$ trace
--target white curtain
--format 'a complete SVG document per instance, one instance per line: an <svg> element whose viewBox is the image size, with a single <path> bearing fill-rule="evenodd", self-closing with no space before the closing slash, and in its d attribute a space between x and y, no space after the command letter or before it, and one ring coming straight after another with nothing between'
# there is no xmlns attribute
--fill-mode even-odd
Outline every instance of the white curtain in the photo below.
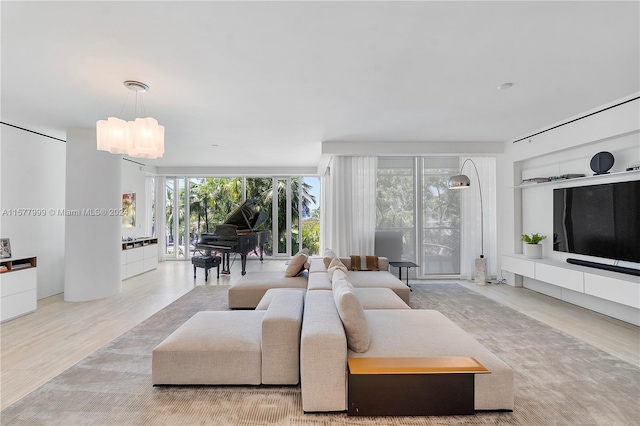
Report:
<svg viewBox="0 0 640 426"><path fill-rule="evenodd" d="M481 215L480 194L478 190L478 178L472 163L468 161L461 173L469 177L471 184L469 188L461 190L461 255L460 274L462 279L473 279L475 274L475 259L479 257L483 248L484 256L487 260L487 278L495 278L497 274L496 265L497 250L496 239L496 162L494 157L462 157L461 166L467 158L471 159L477 167L482 194L484 245L481 245Z"/></svg>
<svg viewBox="0 0 640 426"><path fill-rule="evenodd" d="M377 157L334 157L330 163L329 170L322 180L323 197L321 232L321 249L330 248L339 256L360 255L370 255L374 254L376 212L375 208L376 192Z"/></svg>
<svg viewBox="0 0 640 426"><path fill-rule="evenodd" d="M159 255L158 260L161 262L166 260L166 210L165 212L167 190L166 192L166 178L163 176L157 176L155 179L155 201L156 205L155 216L155 233L158 240L158 251Z"/></svg>

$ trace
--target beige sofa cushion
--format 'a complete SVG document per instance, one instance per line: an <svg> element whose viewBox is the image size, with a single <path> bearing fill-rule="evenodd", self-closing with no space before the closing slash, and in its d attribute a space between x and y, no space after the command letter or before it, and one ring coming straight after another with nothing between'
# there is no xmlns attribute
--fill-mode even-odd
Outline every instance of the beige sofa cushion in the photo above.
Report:
<svg viewBox="0 0 640 426"><path fill-rule="evenodd" d="M369 349L365 356L350 350L347 357L431 357L448 356L473 357L490 370L491 374L479 374L475 376L475 410L512 410L514 405L514 372L509 366L454 323L436 310L396 310L366 310L365 314L371 331L371 339Z"/></svg>
<svg viewBox="0 0 640 426"><path fill-rule="evenodd" d="M342 278L333 281L333 295L336 306L344 327L347 338L347 346L352 350L360 353L365 352L369 349L370 335L369 330L363 307L358 298L353 291L352 288L346 279ZM337 271L334 278L338 273Z"/></svg>
<svg viewBox="0 0 640 426"><path fill-rule="evenodd" d="M394 292L387 288L354 288L353 291L360 301L364 310L379 309L401 309L405 310L412 309Z"/></svg>
<svg viewBox="0 0 640 426"><path fill-rule="evenodd" d="M310 264L309 269L309 274L322 272L325 273L327 272L327 267L325 267L324 263L324 259L323 257L313 256L314 257L309 257L309 260L308 260Z"/></svg>
<svg viewBox="0 0 640 426"><path fill-rule="evenodd" d="M331 280L327 272L316 272L314 273L309 273L308 282L308 290L332 290Z"/></svg>
<svg viewBox="0 0 640 426"><path fill-rule="evenodd" d="M279 292L285 290L291 290L303 292L302 293L304 297L305 288L274 288L266 291L266 292L258 304L255 308L255 310L267 310L269 307L275 295Z"/></svg>
<svg viewBox="0 0 640 426"><path fill-rule="evenodd" d="M325 268L328 268L332 259L335 258L337 258L337 255L330 249L326 249L325 248L323 261L324 261Z"/></svg>
<svg viewBox="0 0 640 426"><path fill-rule="evenodd" d="M262 353L262 384L297 384L299 380L299 370L300 336L302 323L304 299L304 292L297 289L275 289L271 302L262 321L262 339L261 343Z"/></svg>
<svg viewBox="0 0 640 426"><path fill-rule="evenodd" d="M266 311L242 311L238 312L218 311L203 311L196 314L152 350L152 381L153 385L164 384L182 385L251 384L256 385L261 383L262 375L261 336L261 326Z"/></svg>
<svg viewBox="0 0 640 426"><path fill-rule="evenodd" d="M306 253L300 252L295 255L291 260L285 271L284 277L294 277L300 274L304 270L308 257Z"/></svg>
<svg viewBox="0 0 640 426"><path fill-rule="evenodd" d="M339 269L340 270L344 271L346 273L348 270L346 266L341 262L339 258L335 258L333 259L332 259L327 270L328 275L329 273L329 278L332 279L333 277L334 272Z"/></svg>
<svg viewBox="0 0 640 426"><path fill-rule="evenodd" d="M263 271L261 272L249 272L230 287L228 291L228 298L229 308L234 309L254 309L259 303L267 291L272 288L307 288L307 278L306 273L295 277L285 277L282 271Z"/></svg>

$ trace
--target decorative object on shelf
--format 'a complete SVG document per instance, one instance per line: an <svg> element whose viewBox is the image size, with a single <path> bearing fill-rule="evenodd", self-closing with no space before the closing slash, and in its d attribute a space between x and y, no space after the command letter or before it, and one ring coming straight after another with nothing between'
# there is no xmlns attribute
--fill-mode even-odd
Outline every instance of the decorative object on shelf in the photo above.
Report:
<svg viewBox="0 0 640 426"><path fill-rule="evenodd" d="M2 238L4 239L0 239L0 258L11 258L11 253L10 240L7 238Z"/></svg>
<svg viewBox="0 0 640 426"><path fill-rule="evenodd" d="M534 259L538 259L542 258L542 247L539 243L548 237L537 233L532 234L523 234L521 237L521 241L523 241L523 253L525 257Z"/></svg>
<svg viewBox="0 0 640 426"><path fill-rule="evenodd" d="M563 180L585 177L585 175L583 174L565 174L557 176L552 176L548 178L548 181L552 181Z"/></svg>
<svg viewBox="0 0 640 426"><path fill-rule="evenodd" d="M595 175L606 174L612 167L614 163L614 156L609 152L604 151L598 153L593 156L590 162L590 167L595 173Z"/></svg>
<svg viewBox="0 0 640 426"><path fill-rule="evenodd" d="M640 161L633 161L632 163L631 161L626 169L626 171L629 171L640 170Z"/></svg>
<svg viewBox="0 0 640 426"><path fill-rule="evenodd" d="M460 170L460 174L451 177L448 182L448 189L462 189L470 187L470 180L468 176L461 173L468 161L473 165L477 178L480 197L480 213L481 225L480 229L481 239L481 252L480 257L475 260L475 283L479 285L485 285L487 281L486 270L486 259L483 251L484 247L483 224L483 210L482 191L478 170L472 159L466 159L463 163Z"/></svg>
<svg viewBox="0 0 640 426"><path fill-rule="evenodd" d="M155 159L162 156L164 152L164 126L158 124L158 121L151 117L137 118L133 121L127 121L114 117L110 117L106 120L99 120L96 125L97 135L97 149L116 154L125 154L132 157ZM135 108L134 112L137 117L138 94L149 91L149 85L136 81L126 80L123 85L136 93ZM141 96L141 109L142 115L146 115Z"/></svg>
<svg viewBox="0 0 640 426"><path fill-rule="evenodd" d="M546 182L548 182L550 178L544 178L540 177L538 178L533 178L523 179L521 184L524 185L529 185L541 183Z"/></svg>
<svg viewBox="0 0 640 426"><path fill-rule="evenodd" d="M136 226L136 193L125 193L122 197L122 225L128 228L132 228Z"/></svg>

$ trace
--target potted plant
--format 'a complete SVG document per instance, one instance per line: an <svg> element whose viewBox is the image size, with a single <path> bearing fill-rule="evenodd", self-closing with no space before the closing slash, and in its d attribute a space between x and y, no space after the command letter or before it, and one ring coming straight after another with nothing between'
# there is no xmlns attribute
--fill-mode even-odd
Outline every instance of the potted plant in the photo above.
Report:
<svg viewBox="0 0 640 426"><path fill-rule="evenodd" d="M523 247L523 253L527 258L531 258L538 259L542 258L542 247L539 243L548 237L537 233L531 234L523 234L520 240L524 242Z"/></svg>

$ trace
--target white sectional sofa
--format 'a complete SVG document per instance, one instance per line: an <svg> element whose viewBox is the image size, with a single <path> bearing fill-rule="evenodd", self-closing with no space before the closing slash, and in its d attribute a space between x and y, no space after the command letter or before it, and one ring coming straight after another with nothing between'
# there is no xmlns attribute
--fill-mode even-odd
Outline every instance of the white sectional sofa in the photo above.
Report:
<svg viewBox="0 0 640 426"><path fill-rule="evenodd" d="M268 290L275 288L294 288L314 290L322 289L331 290L331 281L322 257L310 257L305 265L309 269L291 276L286 276L287 274L280 271L273 271L248 273L230 287L228 291L228 301L230 309L254 309ZM349 279L355 288L366 288L389 289L396 293L405 303L409 304L410 288L388 271L388 258L379 257L379 271L347 271ZM351 260L347 257L339 258L347 268L351 268Z"/></svg>
<svg viewBox="0 0 640 426"><path fill-rule="evenodd" d="M512 410L514 403L514 374L511 368L442 314L434 310L396 309L368 309L362 304L364 321L370 339L366 351L353 351L348 337L347 322L353 324L353 319L346 319L338 309L334 290L308 290L306 296L301 341L300 367L303 411L308 412L341 411L347 410L347 359L358 357L474 357L492 372L476 376L474 398L475 410Z"/></svg>
<svg viewBox="0 0 640 426"><path fill-rule="evenodd" d="M408 304L409 288L387 271L350 271L328 270L322 258L312 258L308 267L308 286L288 289L277 287L246 291L255 299L256 293L263 294L254 311L199 312L154 349L152 365L153 384L301 384L302 407L305 412L345 411L348 407L347 383L348 377L347 362L349 358L473 357L491 372L475 376L474 406L476 410L514 410L514 374L510 367L438 311L411 309ZM360 288L350 282L362 279Z"/></svg>

